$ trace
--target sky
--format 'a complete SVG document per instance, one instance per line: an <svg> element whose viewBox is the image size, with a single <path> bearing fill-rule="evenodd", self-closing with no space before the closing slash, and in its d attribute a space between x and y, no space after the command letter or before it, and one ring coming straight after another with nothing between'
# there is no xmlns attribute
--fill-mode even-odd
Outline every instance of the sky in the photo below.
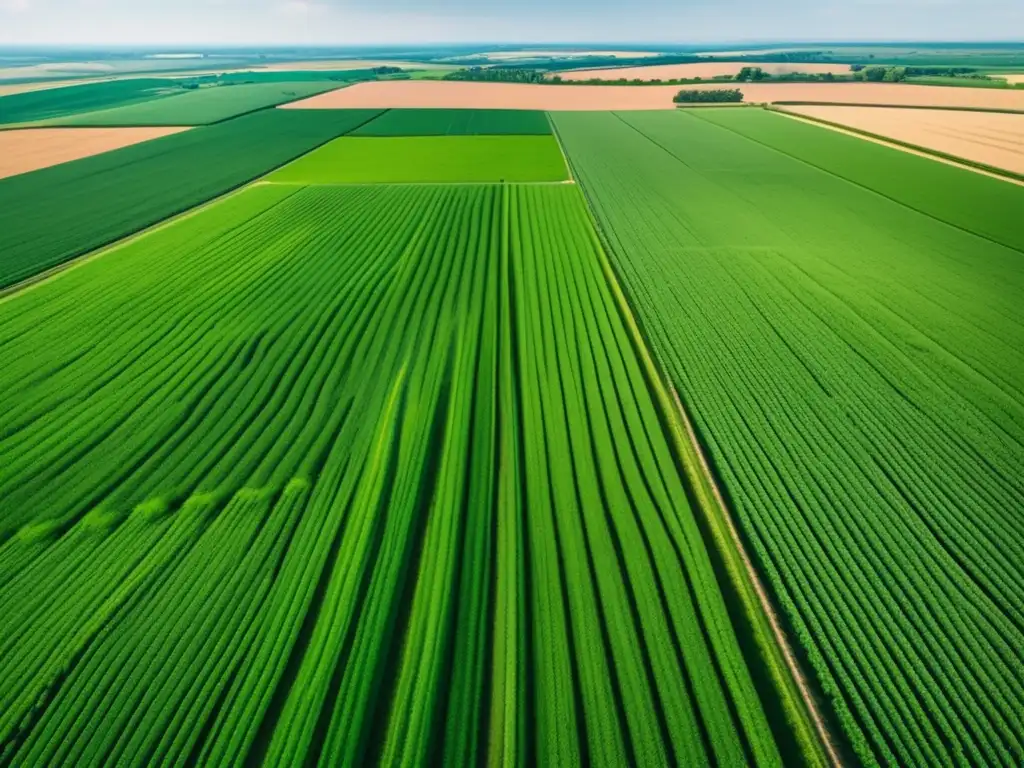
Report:
<svg viewBox="0 0 1024 768"><path fill-rule="evenodd" d="M700 44L754 41L929 40L1004 40L1024 37L1024 0L785 0L771 3L764 0L0 0L0 44L166 45L178 47L189 44L317 44L356 45L461 42L611 42Z"/></svg>

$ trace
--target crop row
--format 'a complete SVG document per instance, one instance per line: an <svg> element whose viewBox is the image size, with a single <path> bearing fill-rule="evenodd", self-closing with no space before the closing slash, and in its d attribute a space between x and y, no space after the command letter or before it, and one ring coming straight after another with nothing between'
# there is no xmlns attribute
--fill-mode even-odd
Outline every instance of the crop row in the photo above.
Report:
<svg viewBox="0 0 1024 768"><path fill-rule="evenodd" d="M295 187L263 184L0 303L0 388L10 394L0 405L0 668L0 761L15 764L273 763L386 764L782 764L782 759L689 500L667 425L607 279L601 251L578 190L572 186Z"/></svg>
<svg viewBox="0 0 1024 768"><path fill-rule="evenodd" d="M268 110L213 126L203 127L0 181L0 289L9 286L206 201L239 186L352 129L376 115L376 110L349 110L342 112L294 110Z"/></svg>
<svg viewBox="0 0 1024 768"><path fill-rule="evenodd" d="M1017 765L1024 759L1024 550L1024 524L1015 510L1024 509L1024 334L1021 253L938 220L864 189L722 128L731 116L711 114L555 115L555 123L650 342L692 413L748 541L849 750L862 764L937 765ZM973 212L992 231L1008 230L992 209ZM858 153L894 152L865 142ZM885 166L877 157L859 171Z"/></svg>

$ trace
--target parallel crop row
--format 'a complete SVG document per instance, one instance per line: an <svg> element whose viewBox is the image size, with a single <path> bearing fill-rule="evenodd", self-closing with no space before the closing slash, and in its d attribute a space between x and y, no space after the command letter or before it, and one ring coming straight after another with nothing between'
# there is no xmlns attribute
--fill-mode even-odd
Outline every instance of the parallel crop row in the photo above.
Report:
<svg viewBox="0 0 1024 768"><path fill-rule="evenodd" d="M269 110L213 126L197 128L170 136L0 181L0 289L11 285L229 191L360 125L377 114L377 110L348 110L343 112L292 110Z"/></svg>
<svg viewBox="0 0 1024 768"><path fill-rule="evenodd" d="M1024 550L1024 331L1021 253L969 234L687 114L557 116L555 122L652 344L691 409L754 553L854 755L864 764L932 765L1019 765L1024 759Z"/></svg>
<svg viewBox="0 0 1024 768"><path fill-rule="evenodd" d="M640 359L604 274L601 253L577 188L571 186L293 187L266 184L0 304L0 390L0 552L0 668L0 762L19 765L180 763L385 764L782 764L780 753L744 657Z"/></svg>

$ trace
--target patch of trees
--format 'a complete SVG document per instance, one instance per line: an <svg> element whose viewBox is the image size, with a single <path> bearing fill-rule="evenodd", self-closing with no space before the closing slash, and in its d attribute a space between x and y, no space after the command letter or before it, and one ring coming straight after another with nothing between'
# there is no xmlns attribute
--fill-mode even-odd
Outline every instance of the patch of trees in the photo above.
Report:
<svg viewBox="0 0 1024 768"><path fill-rule="evenodd" d="M854 79L869 82L901 82L905 80L907 76L907 67L901 67L873 66L868 66L854 72Z"/></svg>
<svg viewBox="0 0 1024 768"><path fill-rule="evenodd" d="M471 67L465 69L455 70L445 75L443 79L448 80L484 82L542 83L545 78L545 73L537 70L508 67Z"/></svg>
<svg viewBox="0 0 1024 768"><path fill-rule="evenodd" d="M708 90L680 90L673 99L674 103L680 104L689 103L738 103L743 101L743 93L738 89L712 89Z"/></svg>
<svg viewBox="0 0 1024 768"><path fill-rule="evenodd" d="M371 69L371 71L376 75L387 75L398 74L404 72L403 68L391 66L380 66Z"/></svg>

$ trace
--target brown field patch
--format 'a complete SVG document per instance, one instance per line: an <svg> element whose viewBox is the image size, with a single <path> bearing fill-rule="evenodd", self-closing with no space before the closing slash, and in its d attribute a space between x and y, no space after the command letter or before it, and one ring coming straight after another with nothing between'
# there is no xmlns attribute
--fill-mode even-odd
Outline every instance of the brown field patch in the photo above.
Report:
<svg viewBox="0 0 1024 768"><path fill-rule="evenodd" d="M146 127L142 128L47 128L0 131L0 179L117 149L144 141L180 132L189 129L180 127Z"/></svg>
<svg viewBox="0 0 1024 768"><path fill-rule="evenodd" d="M794 73L823 74L846 74L850 72L849 65L839 64L761 63L727 62L707 62L687 64L636 66L632 67L578 70L557 73L563 80L576 81L595 79L616 80L623 78L630 80L638 79L643 80L693 79L697 78L710 79L717 76L735 76L744 67L750 66L759 67L768 73L773 75Z"/></svg>
<svg viewBox="0 0 1024 768"><path fill-rule="evenodd" d="M1024 111L1024 90L1010 90L875 83L806 83L702 84L686 86L652 85L647 86L522 84L400 80L361 83L288 104L284 108L484 108L537 109L555 111L673 109L672 97L681 89L715 89L739 87L749 103L773 103L781 101L828 102L861 105L880 105L999 109Z"/></svg>
<svg viewBox="0 0 1024 768"><path fill-rule="evenodd" d="M785 108L787 112L823 120L934 151L1016 173L1024 174L1024 115L1011 114L867 107L793 106Z"/></svg>
<svg viewBox="0 0 1024 768"><path fill-rule="evenodd" d="M1012 84L1024 84L1024 74L1000 74L996 75L990 75L990 77L1003 79Z"/></svg>
<svg viewBox="0 0 1024 768"><path fill-rule="evenodd" d="M562 110L607 110L670 109L674 106L671 100L678 88L617 86L570 86L444 81L420 81L398 80L359 83L345 88L286 105L281 108L456 108Z"/></svg>

